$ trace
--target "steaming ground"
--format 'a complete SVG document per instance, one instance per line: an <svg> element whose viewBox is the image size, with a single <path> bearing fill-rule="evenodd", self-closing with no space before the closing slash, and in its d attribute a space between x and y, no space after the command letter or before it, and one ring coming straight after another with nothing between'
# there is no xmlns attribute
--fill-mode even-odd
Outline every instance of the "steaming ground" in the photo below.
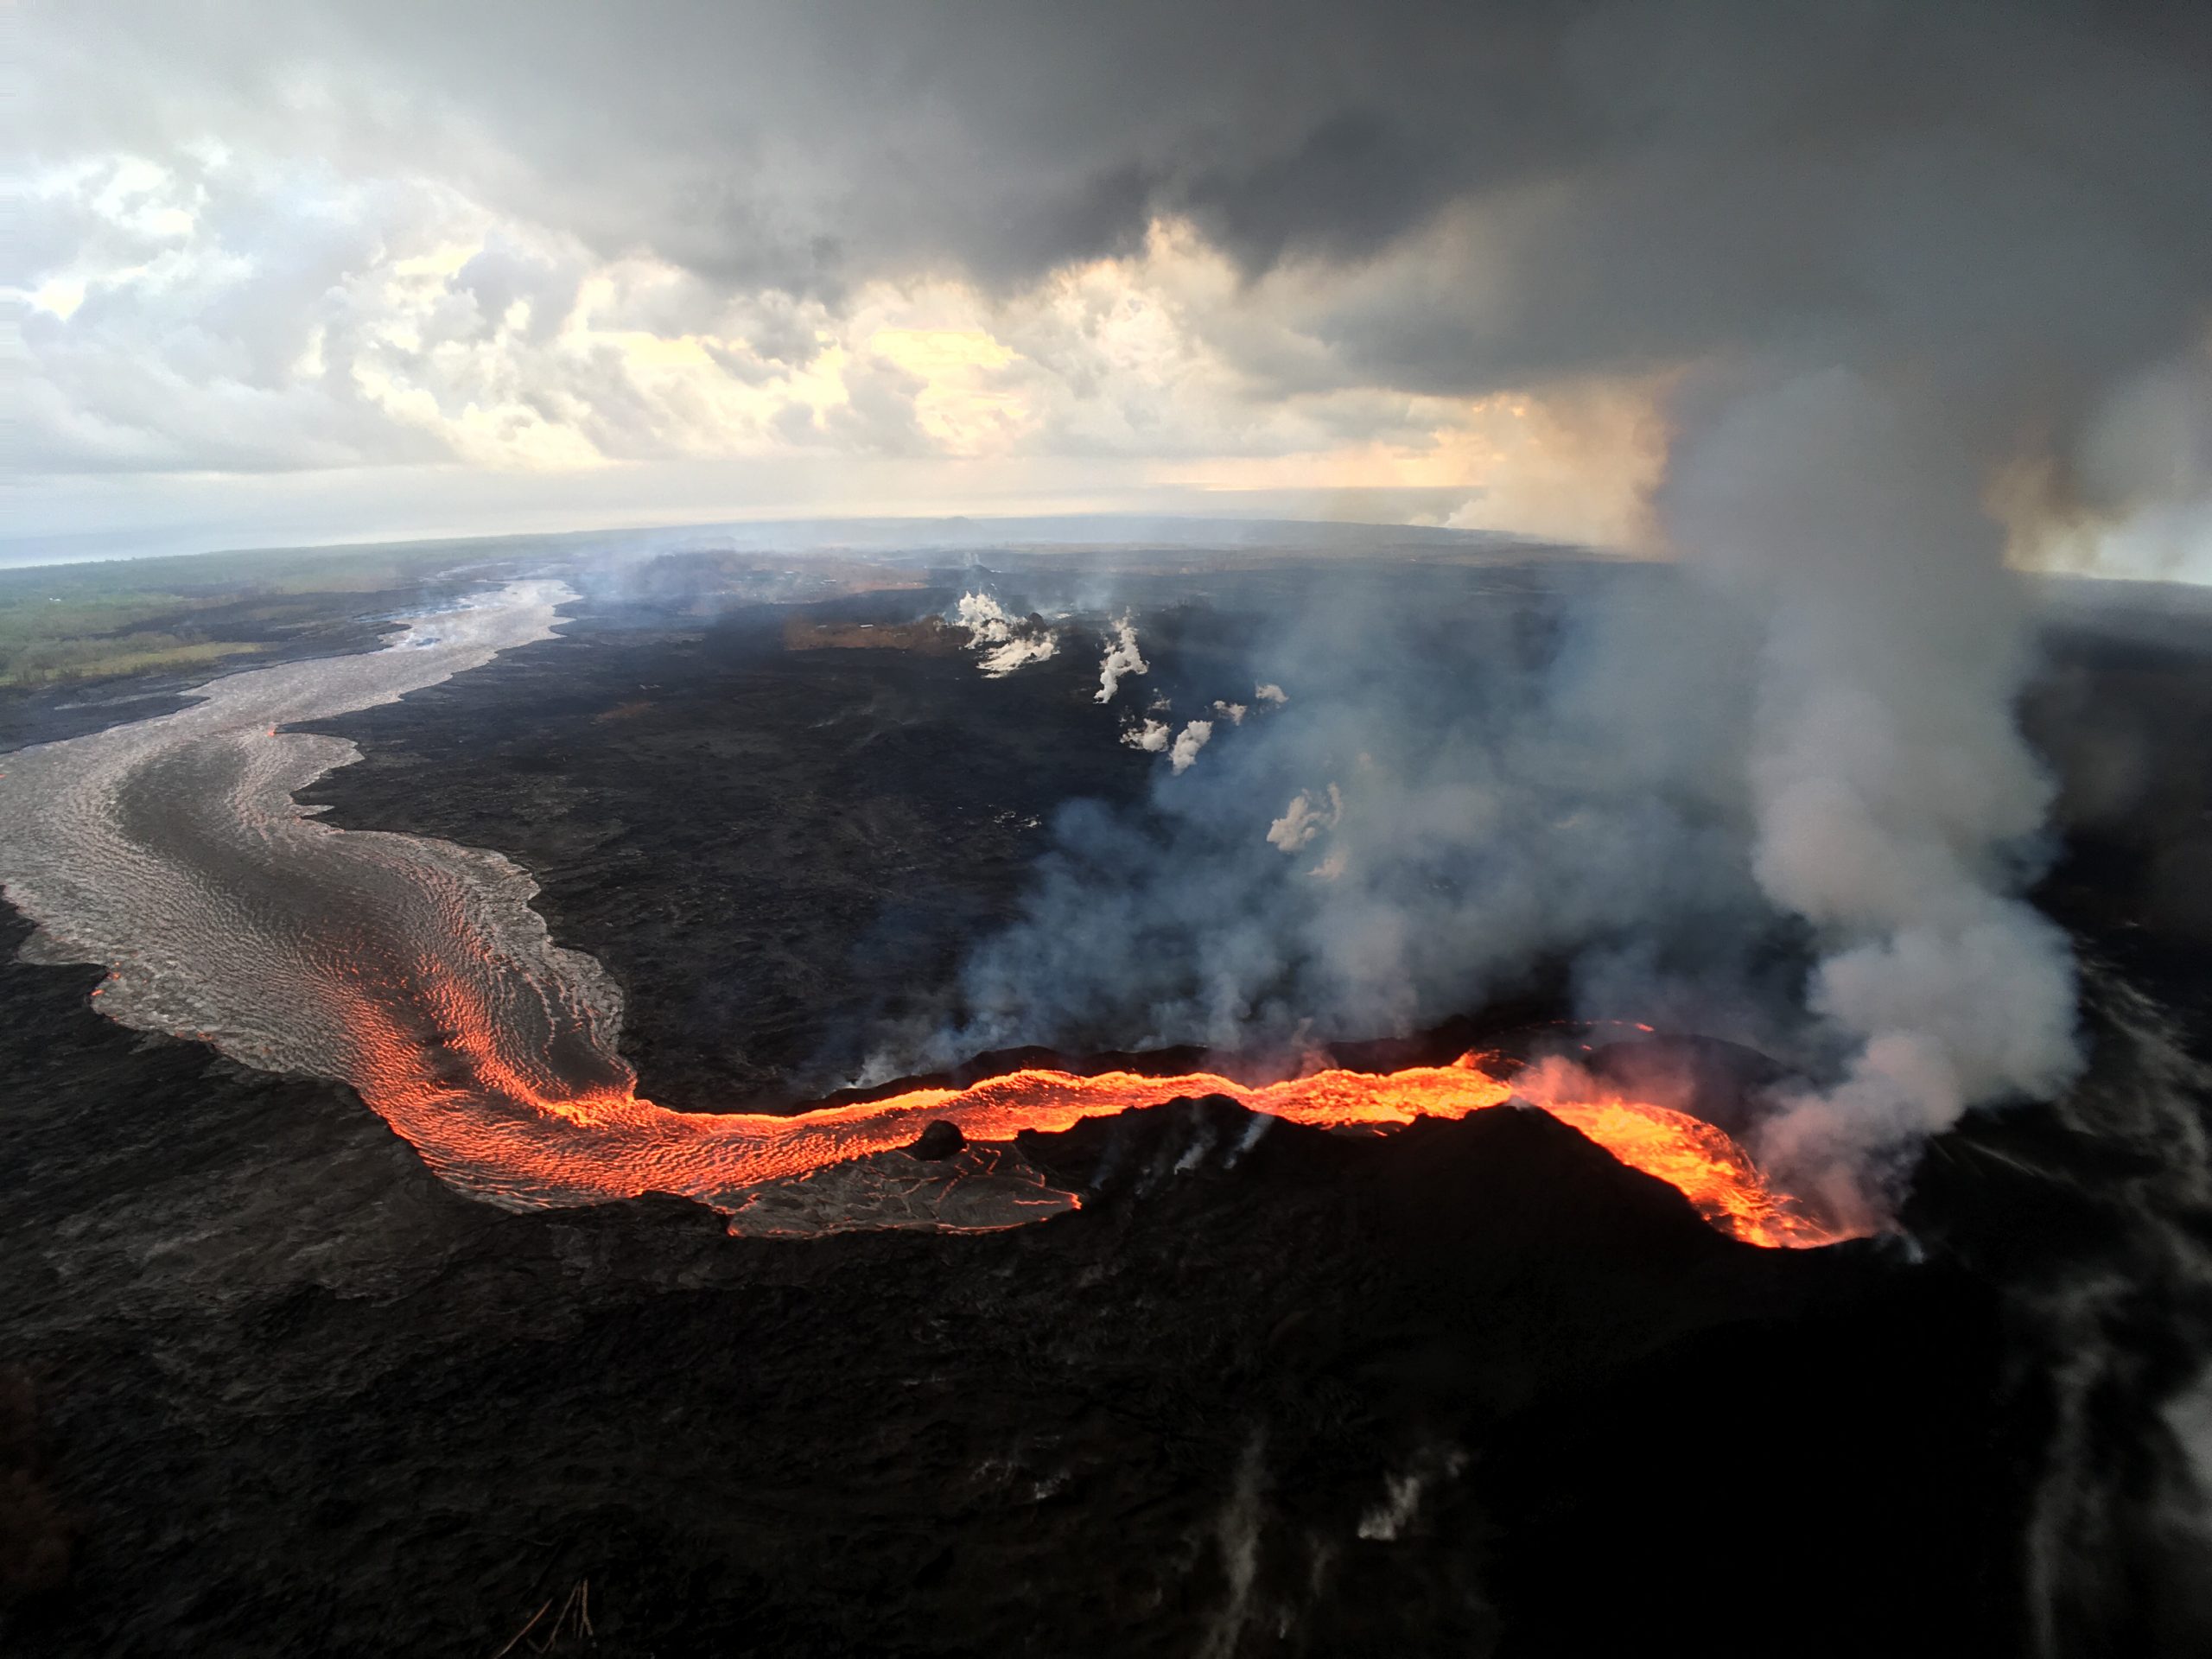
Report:
<svg viewBox="0 0 2212 1659"><path fill-rule="evenodd" d="M1104 605L1059 590L1049 561L1010 560L811 608L823 624L907 623L987 591L1005 616L1059 616L1054 653L1006 667L912 650L787 650L784 608L750 604L709 566L592 577L575 627L336 727L366 753L313 791L345 823L496 849L531 873L554 940L601 961L627 995L625 1052L656 1097L707 1107L791 1099L859 1071L1040 1038L1076 1048L1272 1035L1292 1063L1314 1043L1413 1028L1520 995L1548 1014L1619 1014L1751 1041L1811 1080L1849 1075L1858 1046L1803 1019L1803 988L1831 953L1761 873L1762 813L1738 763L1757 740L1758 617L1729 613L1662 573L1524 559L1375 572L1296 564L1127 576ZM1179 1406L1141 1405L1180 1506L1158 1530L1136 1524L1143 1586L1079 1592L1226 1652L1285 1627L1318 1652L1392 1628L1461 1631L1472 1651L1569 1639L1574 1599L1531 1599L1612 1541L1599 1518L1634 1492L1644 1538L1680 1528L1693 1470L1639 1485L1634 1452L1541 1398L1519 1367L1572 1377L1605 1421L1629 1423L1659 1401L1690 1421L1770 1366L1791 1376L1751 1416L1758 1467L1802 1491L1802 1459L1821 1459L1817 1562L1781 1530L1764 1572L1778 1605L1887 1580L1866 1620L1927 1619L1950 1651L2189 1650L2202 1519L2188 1460L2206 1341L2201 918L2173 900L2202 845L2206 641L2183 630L2152 652L2101 611L2057 636L2029 710L2069 838L2037 896L2088 952L2086 1080L2054 1106L1974 1114L1895 1179L1928 1268L1869 1251L1815 1278L1711 1296L1688 1256L1649 1293L1666 1329L1586 1346L1494 1335L1506 1288L1484 1265L1575 1259L1557 1306L1612 1308L1645 1224L1569 1247L1610 1198L1561 1230L1423 1237L1408 1321L1491 1331L1440 1373L1480 1406L1472 1420L1379 1382L1351 1305L1382 1258L1330 1197L1280 1211L1281 1189L1177 1186L1243 1135L1200 1119L1165 1147L1104 1157L1150 1205L1106 1224L1202 1262L1240 1313L1229 1370L1276 1378L1257 1413L1213 1395L1224 1359L1196 1334L1225 1309L1183 1280L1121 1279L1115 1318L1152 1322L1143 1352L1198 1392ZM215 1379L264 1348L298 1356L297 1389L374 1436L401 1424L321 1375L369 1328L412 1354L422 1307L388 1287L499 1274L505 1249L455 1211L423 1247L372 1240L437 1208L359 1147L344 1154L360 1216L315 1245L315 1154L283 1178L305 1221L264 1204L213 1209L130 1159L232 1113L204 1155L213 1192L252 1189L276 1108L267 1087L221 1077L104 1087L118 1160L69 1178L73 1075L129 1077L140 1052L94 1020L26 1119L21 1268L66 1432L54 1466L105 1519L92 1559L119 1573L163 1502L196 1485L175 1466L128 1489L136 1432L87 1379L118 1357L96 1315L160 1348L175 1375L163 1431L263 1421L277 1400L225 1408ZM623 1380L640 1317L680 1333L683 1276L752 1298L681 1249L674 1281L645 1263L671 1240L624 1219L523 1245L518 1261L590 1259L588 1314L527 1268L505 1313L471 1299L429 1375L451 1376L473 1333L518 1357L499 1396L530 1415L538 1309L609 1402L645 1399L690 1367L708 1411L732 1357L690 1349L652 1379ZM858 1340L945 1306L991 1366L1046 1364L976 1286L950 1287L914 1256L880 1289L828 1290L880 1251L798 1269ZM1130 1451L1110 1433L1078 1456L993 1450L1054 1513L1064 1559L1093 1560L1133 1526L1088 1475ZM882 1513L890 1532L947 1524L931 1503L963 1480L919 1448L951 1431L935 1408L906 1417L881 1454L897 1480L937 1473ZM105 1242L142 1230L178 1268L143 1294L113 1266L82 1308L66 1294L86 1226ZM197 1360L155 1335L245 1250L258 1264ZM833 1361L817 1317L750 1329L784 1354L777 1388L805 1391ZM425 1541L393 1494L293 1465L271 1487L340 1482L419 1567ZM291 1523L276 1499L176 1568L219 1575ZM587 1484L620 1512L606 1547L637 1593L641 1531L616 1463ZM1121 741L1132 718L1211 728L1190 766ZM1224 1266L1211 1227L1232 1222L1281 1252L1280 1278ZM1531 1435L1565 1514L1538 1519L1507 1446ZM830 1578L794 1561L790 1586L742 1592L802 1622ZM866 1414L826 1406L772 1453L868 1433ZM1026 1330L1091 1318L1080 1278L1021 1310ZM1002 1606L956 1555L925 1601ZM502 1497L558 1531L574 1498L505 1483ZM340 1301L286 1314L299 1259ZM86 1013L52 969L16 969L54 990L46 1021ZM461 1522L480 1572L512 1541ZM1900 1491L1917 1495L1926 1534L1891 1535ZM111 1647L130 1595L76 1639ZM159 1192L186 1221L157 1225L131 1195ZM380 1630L368 1599L343 1599L347 1630ZM656 1548L715 1572L686 1540L652 1534ZM905 1347L863 1395L896 1393ZM1295 1500L1323 1467L1326 1515ZM865 1607L839 1628L882 1647ZM439 1382L403 1403L437 1421ZM359 1535L334 1513L328 1548Z"/></svg>

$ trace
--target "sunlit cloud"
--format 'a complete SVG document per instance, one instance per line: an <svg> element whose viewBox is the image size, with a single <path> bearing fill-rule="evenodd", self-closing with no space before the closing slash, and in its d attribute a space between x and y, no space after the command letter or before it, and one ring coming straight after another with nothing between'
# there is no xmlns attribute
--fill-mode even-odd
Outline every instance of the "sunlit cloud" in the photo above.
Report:
<svg viewBox="0 0 2212 1659"><path fill-rule="evenodd" d="M1654 462L1618 397L1580 396L1573 410L1524 394L1469 399L1406 395L1332 374L1299 324L1312 284L1298 273L1253 288L1188 221L1158 220L1131 254L1056 267L1024 288L993 295L960 278L862 284L836 307L766 289L715 288L647 251L601 260L566 236L419 180L339 181L316 170L227 157L178 170L127 157L53 181L40 207L91 224L67 266L27 290L29 365L57 419L44 432L48 468L251 473L437 459L493 471L582 471L627 461L847 452L855 467L855 504L886 499L866 476L872 459L921 455L1013 462L1110 457L1137 465L1137 479L1202 490L1456 488L1484 527L1605 538L1629 535Z"/></svg>
<svg viewBox="0 0 2212 1659"><path fill-rule="evenodd" d="M2131 55L2125 120L2075 122L2033 143L1967 142L1952 101L1888 86L1883 54L1780 55L1763 32L1715 25L1745 61L1652 101L1650 67L1701 27L1621 7L1503 33L1464 63L1404 40L1371 64L1331 49L1359 29L1325 7L1243 41L1243 73L1129 48L1147 24L974 33L963 52L917 12L732 7L624 16L548 3L542 27L463 8L431 31L393 28L385 8L330 0L271 29L226 10L109 8L89 3L23 19L37 73L7 111L16 211L1 278L15 486L67 522L230 479L238 504L290 498L281 479L410 467L474 482L485 525L586 480L605 512L656 518L706 487L658 493L674 470L716 476L715 511L963 512L1226 503L1243 493L1367 497L1367 512L1643 550L1682 391L1795 365L1927 369L1970 339L2038 367L2032 388L1967 377L1955 388L1975 446L1996 462L2046 463L2075 563L2196 569L2201 489L2130 479L2125 504L2094 498L2101 453L2166 442L2148 403L2082 426L2021 404L2103 395L2107 376L2165 359L2202 316L2202 216L2142 206L2194 199L2190 147L2145 137L2205 130L2200 84ZM2025 23L2007 29L1986 124L2038 132L2096 38ZM1737 134L1726 168L1700 160L1710 132ZM1866 96L1803 97L1839 76ZM1932 63L1964 39L1931 30Z"/></svg>

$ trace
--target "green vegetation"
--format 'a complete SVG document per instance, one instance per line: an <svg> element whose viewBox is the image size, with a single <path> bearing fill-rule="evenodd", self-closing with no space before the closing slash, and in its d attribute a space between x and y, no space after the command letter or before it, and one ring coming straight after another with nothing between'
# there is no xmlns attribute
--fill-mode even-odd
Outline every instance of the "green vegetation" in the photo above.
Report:
<svg viewBox="0 0 2212 1659"><path fill-rule="evenodd" d="M313 631L318 613L336 612L347 620L374 606L328 602L348 595L365 599L416 589L425 580L487 550L480 544L443 543L367 548L217 554L0 570L0 688L24 688L137 673L195 668L269 651Z"/></svg>
<svg viewBox="0 0 2212 1659"><path fill-rule="evenodd" d="M264 648L253 643L206 640L192 641L161 632L133 633L116 639L35 640L20 645L10 640L0 644L0 686L27 687L211 664L230 656L251 653Z"/></svg>

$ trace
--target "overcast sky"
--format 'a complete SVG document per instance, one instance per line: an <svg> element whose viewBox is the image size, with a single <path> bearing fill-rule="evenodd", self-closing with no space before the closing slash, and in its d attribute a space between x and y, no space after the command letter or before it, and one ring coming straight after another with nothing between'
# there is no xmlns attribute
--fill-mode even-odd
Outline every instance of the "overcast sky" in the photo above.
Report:
<svg viewBox="0 0 2212 1659"><path fill-rule="evenodd" d="M14 350L5 557L775 515L1202 509L1415 518L1656 549L1651 502L1681 423L1745 378L1827 365L1940 386L1988 470L1999 510L2037 522L2037 557L2212 578L2212 7L1923 6L1006 3L112 5L25 1L6 16L18 84L0 110L20 210L0 276Z"/></svg>

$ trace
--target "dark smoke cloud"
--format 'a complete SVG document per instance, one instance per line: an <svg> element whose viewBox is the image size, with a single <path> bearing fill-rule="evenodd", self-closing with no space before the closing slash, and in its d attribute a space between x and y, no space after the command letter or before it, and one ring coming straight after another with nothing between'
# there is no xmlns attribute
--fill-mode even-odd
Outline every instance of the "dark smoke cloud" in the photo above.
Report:
<svg viewBox="0 0 2212 1659"><path fill-rule="evenodd" d="M1335 4L650 4L614 9L554 1L522 6L327 5L283 13L234 5L31 8L26 23L43 85L17 118L17 153L56 161L93 148L166 154L211 133L290 149L311 131L340 170L429 173L581 236L605 255L647 247L720 284L833 294L855 277L950 267L998 284L1133 245L1154 214L1192 216L1251 274L1290 260L1363 268L1392 244L1475 213L1478 228L1405 264L1330 319L1348 361L1403 385L1489 386L1567 371L1903 331L1940 355L1956 337L2006 336L2020 369L2085 349L2094 361L2170 345L2173 308L2201 301L2212 226L2197 208L2212 143L2212 27L2194 7Z"/></svg>

